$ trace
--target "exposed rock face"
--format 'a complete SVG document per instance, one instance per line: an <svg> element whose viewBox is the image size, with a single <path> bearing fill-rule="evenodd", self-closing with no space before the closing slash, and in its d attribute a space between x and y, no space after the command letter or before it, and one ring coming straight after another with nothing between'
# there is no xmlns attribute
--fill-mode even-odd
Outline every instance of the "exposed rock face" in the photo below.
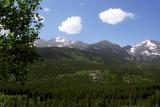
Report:
<svg viewBox="0 0 160 107"><path fill-rule="evenodd" d="M132 47L130 48L126 51L137 59L149 60L147 59L151 60L152 59L160 58L160 42L153 40L146 40L138 44L132 45L134 46L130 46Z"/></svg>

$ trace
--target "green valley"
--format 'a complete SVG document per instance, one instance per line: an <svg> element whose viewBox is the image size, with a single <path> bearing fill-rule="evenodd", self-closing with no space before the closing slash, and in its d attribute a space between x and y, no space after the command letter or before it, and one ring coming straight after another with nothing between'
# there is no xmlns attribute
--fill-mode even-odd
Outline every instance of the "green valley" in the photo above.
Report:
<svg viewBox="0 0 160 107"><path fill-rule="evenodd" d="M28 79L23 83L11 81L6 82L2 80L0 82L0 93L1 91L0 104L2 105L6 105L10 107L27 107L88 107L159 107L160 103L160 73L159 75L160 67L160 61L127 61L121 60L117 63L110 61L110 63L105 63L107 56L105 59L101 56L97 56L93 53L82 51L76 49L64 48L42 48L44 49L37 49L43 59L39 61L29 67L30 71L28 75Z"/></svg>

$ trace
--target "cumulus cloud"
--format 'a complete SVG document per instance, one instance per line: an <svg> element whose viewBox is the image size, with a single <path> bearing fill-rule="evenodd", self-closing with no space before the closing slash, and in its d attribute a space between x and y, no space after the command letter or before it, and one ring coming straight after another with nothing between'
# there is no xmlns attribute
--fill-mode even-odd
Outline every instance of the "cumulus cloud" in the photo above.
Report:
<svg viewBox="0 0 160 107"><path fill-rule="evenodd" d="M45 7L44 10L44 12L50 12L50 9L47 7Z"/></svg>
<svg viewBox="0 0 160 107"><path fill-rule="evenodd" d="M64 32L67 34L71 34L71 35L80 33L80 32L82 29L81 21L81 17L77 16L71 16L73 17L68 17L65 21L64 20L58 28L59 28L59 31Z"/></svg>
<svg viewBox="0 0 160 107"><path fill-rule="evenodd" d="M123 11L122 9L118 8L111 8L109 9L104 11L99 14L99 18L100 18L102 22L109 24L114 25L118 24L122 22L127 18L129 18L134 19L135 17L136 16L132 13Z"/></svg>

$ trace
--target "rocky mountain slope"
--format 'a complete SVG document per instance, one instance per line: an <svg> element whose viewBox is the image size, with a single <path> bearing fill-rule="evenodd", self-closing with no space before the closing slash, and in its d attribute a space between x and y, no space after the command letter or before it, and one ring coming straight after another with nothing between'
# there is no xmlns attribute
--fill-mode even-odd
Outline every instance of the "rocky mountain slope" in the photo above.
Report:
<svg viewBox="0 0 160 107"><path fill-rule="evenodd" d="M36 41L35 42L35 46L43 48L44 47L62 47L75 48L81 50L83 50L98 54L108 56L114 56L114 55L127 59L147 60L155 59L159 59L160 57L160 42L155 40L148 40L150 39L143 41L143 42L132 45L127 45L129 46L122 47L118 45L105 40L92 44L88 44L81 41L78 41L74 42L62 37L58 37L47 41L40 39Z"/></svg>
<svg viewBox="0 0 160 107"><path fill-rule="evenodd" d="M151 40L146 40L142 42L131 46L130 48L126 50L128 53L137 59L145 59L143 60L150 59L156 59L160 57L160 43L159 41Z"/></svg>

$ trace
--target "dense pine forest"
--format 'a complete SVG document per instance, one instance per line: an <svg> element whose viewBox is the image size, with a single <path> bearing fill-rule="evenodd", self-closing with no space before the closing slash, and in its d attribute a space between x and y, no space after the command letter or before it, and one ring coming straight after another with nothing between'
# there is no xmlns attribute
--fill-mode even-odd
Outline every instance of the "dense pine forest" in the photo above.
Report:
<svg viewBox="0 0 160 107"><path fill-rule="evenodd" d="M29 65L29 69L28 80L21 82L17 82L11 77L7 82L0 76L0 107L160 107L160 61L126 61L119 59L116 64L114 60L103 56L97 55L89 52L81 51L76 49L62 48L43 48L37 50L42 59L34 64Z"/></svg>

